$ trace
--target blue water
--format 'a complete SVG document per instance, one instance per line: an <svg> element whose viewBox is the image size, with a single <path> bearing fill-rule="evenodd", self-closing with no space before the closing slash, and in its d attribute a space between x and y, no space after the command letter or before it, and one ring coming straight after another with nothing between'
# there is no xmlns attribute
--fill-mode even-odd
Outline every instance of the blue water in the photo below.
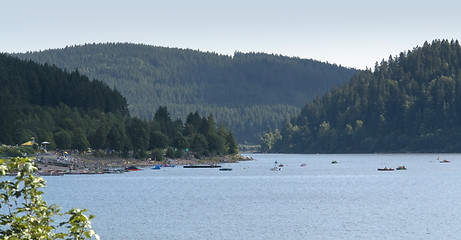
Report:
<svg viewBox="0 0 461 240"><path fill-rule="evenodd" d="M461 234L461 154L369 154L347 155L306 155L252 154L255 160L223 165L234 169L229 172L221 172L216 169L185 169L179 166L160 170L145 169L139 172L116 174L46 177L45 199L49 203L58 203L65 210L75 207L88 209L88 213L95 215L93 226L102 239L118 240L129 239L457 239ZM377 168L394 167L405 164L407 171L379 172ZM269 171L276 161L285 165L282 171ZM436 160L438 156L452 162L443 164ZM339 164L330 164L335 159ZM307 167L301 167L301 163L306 163Z"/></svg>

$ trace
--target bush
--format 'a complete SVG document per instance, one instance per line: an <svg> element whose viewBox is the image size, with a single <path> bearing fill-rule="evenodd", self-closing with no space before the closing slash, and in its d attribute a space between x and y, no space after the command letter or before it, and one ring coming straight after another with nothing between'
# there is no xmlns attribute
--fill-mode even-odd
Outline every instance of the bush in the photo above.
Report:
<svg viewBox="0 0 461 240"><path fill-rule="evenodd" d="M157 161L162 161L164 160L164 156L163 149L162 149L156 148L158 149L154 149L151 154L151 158Z"/></svg>
<svg viewBox="0 0 461 240"><path fill-rule="evenodd" d="M87 210L73 209L61 214L58 206L54 204L50 206L42 199L42 192L38 189L45 187L45 181L39 176L33 176L37 169L30 158L21 158L17 157L12 159L0 159L0 176L5 180L0 182L0 198L1 208L9 210L0 212L0 239L7 239L76 239L99 239L99 237L94 231L91 225L91 220L94 216L90 215L89 217L83 214ZM69 220L56 224L52 217L69 215ZM69 230L67 233L63 232L55 232L58 227L63 227ZM15 174L14 178L3 177Z"/></svg>

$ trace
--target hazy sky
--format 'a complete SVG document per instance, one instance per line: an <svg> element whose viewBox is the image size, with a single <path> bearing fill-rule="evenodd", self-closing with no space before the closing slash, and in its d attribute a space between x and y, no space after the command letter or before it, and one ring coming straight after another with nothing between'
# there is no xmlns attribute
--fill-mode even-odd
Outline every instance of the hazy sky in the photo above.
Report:
<svg viewBox="0 0 461 240"><path fill-rule="evenodd" d="M209 0L124 0L9 0L1 2L0 27L0 52L16 52L35 51L88 43L123 42L141 43L158 46L185 48L231 55L236 51L245 52L264 52L313 59L362 69L374 67L375 62L421 45L426 41L430 42L435 39L461 39L461 1L457 0L420 1L390 0L385 1L359 0L287 0L271 1L233 0L229 1Z"/></svg>

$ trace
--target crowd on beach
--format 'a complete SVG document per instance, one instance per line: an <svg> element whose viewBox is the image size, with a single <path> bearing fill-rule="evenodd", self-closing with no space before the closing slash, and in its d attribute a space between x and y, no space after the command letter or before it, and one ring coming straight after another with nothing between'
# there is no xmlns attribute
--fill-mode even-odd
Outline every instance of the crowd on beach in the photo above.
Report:
<svg viewBox="0 0 461 240"><path fill-rule="evenodd" d="M161 162L150 159L126 159L112 156L110 157L96 157L91 154L81 154L76 150L72 151L68 150L57 150L44 153L37 153L35 160L39 168L39 172L43 173L58 172L65 172L69 173L76 172L102 172L109 169L124 169L129 166L138 166L142 167L158 165L159 164L182 165L209 164L242 161L251 160L251 158L242 156L238 154L234 156L225 156L203 159L196 159L193 155L189 158L175 159L167 159Z"/></svg>
<svg viewBox="0 0 461 240"><path fill-rule="evenodd" d="M37 154L36 161L38 164L42 164L45 166L51 165L55 166L68 167L70 171L71 170L82 168L86 168L84 161L80 158L78 156L78 151L71 151L57 150L55 151L43 154Z"/></svg>

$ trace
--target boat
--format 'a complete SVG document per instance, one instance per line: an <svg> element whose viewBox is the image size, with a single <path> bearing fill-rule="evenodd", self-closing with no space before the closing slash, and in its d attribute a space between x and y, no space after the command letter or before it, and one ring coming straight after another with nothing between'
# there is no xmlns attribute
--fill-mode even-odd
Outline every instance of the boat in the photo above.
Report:
<svg viewBox="0 0 461 240"><path fill-rule="evenodd" d="M304 163L303 164L302 162L301 167L306 167L308 165Z"/></svg>
<svg viewBox="0 0 461 240"><path fill-rule="evenodd" d="M40 176L63 176L64 174L63 172L55 171L51 171L47 172L38 172L36 173Z"/></svg>
<svg viewBox="0 0 461 240"><path fill-rule="evenodd" d="M441 163L448 163L451 161L447 160L440 160L440 157L438 157L437 160Z"/></svg>
<svg viewBox="0 0 461 240"><path fill-rule="evenodd" d="M386 168L378 168L378 171L394 171L394 169L393 168L389 168L385 167Z"/></svg>
<svg viewBox="0 0 461 240"><path fill-rule="evenodd" d="M281 171L282 169L283 168L279 167L276 166L270 169L272 171Z"/></svg>
<svg viewBox="0 0 461 240"><path fill-rule="evenodd" d="M279 166L281 169L284 165L283 164L279 164Z"/></svg>
<svg viewBox="0 0 461 240"><path fill-rule="evenodd" d="M232 168L220 168L219 171L232 171Z"/></svg>
<svg viewBox="0 0 461 240"><path fill-rule="evenodd" d="M108 169L103 169L103 173L105 174L109 174L122 173L124 172L124 170L119 168L106 168Z"/></svg>
<svg viewBox="0 0 461 240"><path fill-rule="evenodd" d="M335 160L334 160L330 163L335 164L339 163Z"/></svg>
<svg viewBox="0 0 461 240"><path fill-rule="evenodd" d="M137 167L133 165L124 169L126 170L124 171L139 171L142 169L138 167Z"/></svg>
<svg viewBox="0 0 461 240"><path fill-rule="evenodd" d="M395 169L398 170L407 170L405 166L399 166Z"/></svg>
<svg viewBox="0 0 461 240"><path fill-rule="evenodd" d="M154 165L156 166L152 167L153 170L160 170L160 165Z"/></svg>

